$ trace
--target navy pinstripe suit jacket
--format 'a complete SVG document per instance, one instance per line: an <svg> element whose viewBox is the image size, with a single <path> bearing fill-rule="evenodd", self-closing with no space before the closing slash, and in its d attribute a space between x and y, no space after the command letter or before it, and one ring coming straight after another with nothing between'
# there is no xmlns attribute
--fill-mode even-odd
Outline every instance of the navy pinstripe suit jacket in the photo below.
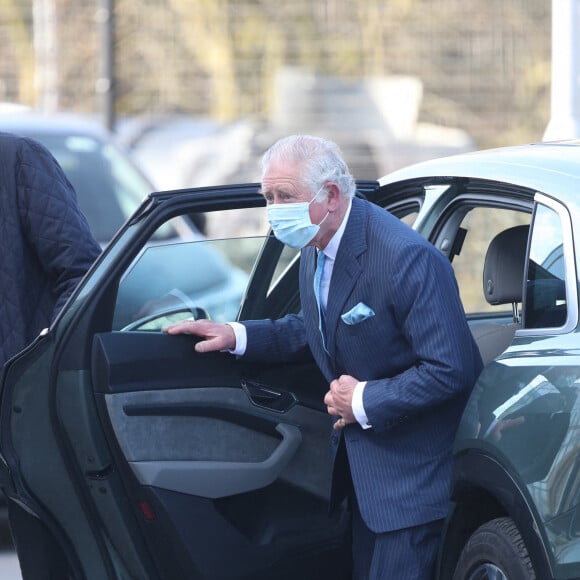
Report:
<svg viewBox="0 0 580 580"><path fill-rule="evenodd" d="M409 527L444 517L448 511L453 441L463 407L482 366L481 358L468 327L451 265L445 256L419 235L385 210L355 197L333 270L326 314L327 354L323 348L318 327L318 315L313 289L316 249L309 247L302 250L300 272L301 314L288 316L279 320L246 322L248 341L246 355L252 359L285 362L299 359L311 353L328 381L346 373L366 383L363 404L372 428L364 430L357 424L348 426L342 431L332 431L331 443L335 455L340 437L344 435L352 478L362 517L370 529L378 533ZM340 316L360 302L373 309L376 315L353 325L344 324Z"/></svg>

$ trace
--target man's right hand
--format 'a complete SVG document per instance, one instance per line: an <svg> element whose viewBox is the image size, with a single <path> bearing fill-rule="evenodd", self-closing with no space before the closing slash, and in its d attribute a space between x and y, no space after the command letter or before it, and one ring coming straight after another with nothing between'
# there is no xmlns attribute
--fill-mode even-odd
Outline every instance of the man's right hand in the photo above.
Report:
<svg viewBox="0 0 580 580"><path fill-rule="evenodd" d="M186 321L175 323L162 330L170 335L189 334L201 337L205 339L195 344L195 351L201 353L205 352L234 350L236 343L236 339L234 331L232 327L225 323L219 323L206 320L186 320Z"/></svg>

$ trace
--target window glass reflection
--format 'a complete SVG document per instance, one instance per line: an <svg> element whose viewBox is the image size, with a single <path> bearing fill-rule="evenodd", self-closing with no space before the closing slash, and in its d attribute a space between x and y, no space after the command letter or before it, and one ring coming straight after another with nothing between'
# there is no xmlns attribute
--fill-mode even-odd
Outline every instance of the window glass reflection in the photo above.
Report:
<svg viewBox="0 0 580 580"><path fill-rule="evenodd" d="M263 237L210 240L153 245L146 247L123 277L119 288L113 323L114 330L153 329L158 330L160 326L158 318L176 315L198 318L210 318L216 321L227 321L236 319L255 260L264 241Z"/></svg>
<svg viewBox="0 0 580 580"><path fill-rule="evenodd" d="M563 249L563 237L561 221L558 215L554 210L542 205L538 205L535 214L532 233L526 290L526 300L524 316L524 324L525 328L559 327L564 325L567 315L565 276L565 259Z"/></svg>

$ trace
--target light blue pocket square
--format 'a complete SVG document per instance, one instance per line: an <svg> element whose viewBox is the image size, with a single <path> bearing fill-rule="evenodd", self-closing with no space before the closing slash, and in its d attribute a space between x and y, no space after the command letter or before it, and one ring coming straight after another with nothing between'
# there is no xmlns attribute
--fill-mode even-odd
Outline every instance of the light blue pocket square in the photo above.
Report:
<svg viewBox="0 0 580 580"><path fill-rule="evenodd" d="M348 325L355 325L375 315L375 312L368 306L362 302L358 302L352 309L345 313L341 315L341 319Z"/></svg>

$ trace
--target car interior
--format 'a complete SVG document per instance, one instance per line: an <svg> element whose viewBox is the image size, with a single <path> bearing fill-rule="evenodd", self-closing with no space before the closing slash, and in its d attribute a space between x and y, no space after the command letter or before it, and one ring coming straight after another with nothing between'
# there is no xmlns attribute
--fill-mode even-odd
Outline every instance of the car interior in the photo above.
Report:
<svg viewBox="0 0 580 580"><path fill-rule="evenodd" d="M506 349L511 343L516 330L520 325L521 320L518 306L522 301L526 251L530 226L523 225L510 228L501 232L493 238L486 253L483 274L483 294L490 305L512 305L513 318L511 322L500 322L490 321L471 326L472 333L479 348L484 364L488 364Z"/></svg>

